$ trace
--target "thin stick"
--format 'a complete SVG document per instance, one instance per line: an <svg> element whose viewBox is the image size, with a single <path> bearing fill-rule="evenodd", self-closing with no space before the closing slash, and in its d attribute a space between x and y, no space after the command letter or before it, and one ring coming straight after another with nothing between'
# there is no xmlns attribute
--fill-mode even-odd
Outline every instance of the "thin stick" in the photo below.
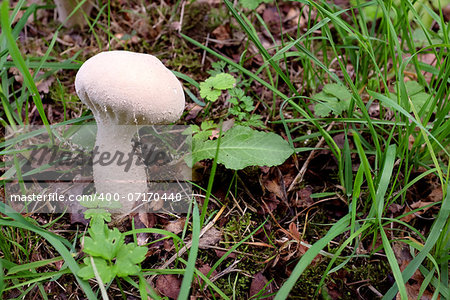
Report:
<svg viewBox="0 0 450 300"><path fill-rule="evenodd" d="M298 183L302 182L307 169L310 162L313 158L317 149L321 147L323 145L324 141L324 137L322 137L316 145L314 150L312 150L299 172L289 187L287 192L289 192L293 190ZM336 122L332 121L326 130L327 131L329 132L332 128Z"/></svg>

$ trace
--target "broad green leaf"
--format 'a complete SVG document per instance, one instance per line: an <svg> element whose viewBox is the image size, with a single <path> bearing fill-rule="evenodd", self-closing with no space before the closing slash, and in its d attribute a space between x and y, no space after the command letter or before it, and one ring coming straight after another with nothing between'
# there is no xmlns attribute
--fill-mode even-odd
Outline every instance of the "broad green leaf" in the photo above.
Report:
<svg viewBox="0 0 450 300"><path fill-rule="evenodd" d="M323 117L327 117L331 112L335 115L340 115L348 109L350 102L351 98L351 94L345 86L338 84L328 84L324 86L323 91L313 96L313 98L320 101L316 104L314 109L317 116Z"/></svg>
<svg viewBox="0 0 450 300"><path fill-rule="evenodd" d="M416 81L408 81L404 83L407 94L414 106L417 111L420 111L424 105L426 105L430 100L431 95L425 92L425 88ZM397 95L394 93L390 93L390 97L393 101L397 102ZM412 113L412 107L408 107L408 111ZM427 111L431 108L429 107L428 106ZM397 89L395 88L396 93L397 93Z"/></svg>
<svg viewBox="0 0 450 300"><path fill-rule="evenodd" d="M93 258L95 266L103 282L106 283L112 280L116 275L114 272L113 267L109 265L108 264L104 259L100 258ZM85 257L83 261L85 265L78 271L77 275L86 280L90 279L95 277L94 271L92 266L90 257Z"/></svg>
<svg viewBox="0 0 450 300"><path fill-rule="evenodd" d="M404 84L408 95L411 96L424 91L424 87L421 85L416 81L406 81ZM394 89L396 93L398 93L397 88L397 86L395 86Z"/></svg>
<svg viewBox="0 0 450 300"><path fill-rule="evenodd" d="M221 94L221 91L224 90L231 89L236 82L235 78L231 75L226 73L220 73L216 75L209 78L200 84L200 96L205 99L212 102L216 101Z"/></svg>
<svg viewBox="0 0 450 300"><path fill-rule="evenodd" d="M294 152L288 143L282 137L277 134L257 131L245 126L236 126L225 132L221 140L220 148L218 158L218 163L224 164L227 168L236 170L255 165L262 166L272 166L281 164ZM193 151L192 153L193 163L205 159L211 159L215 157L217 146L217 140L208 140L193 144Z"/></svg>
<svg viewBox="0 0 450 300"><path fill-rule="evenodd" d="M108 260L112 260L117 254L121 246L124 243L122 234L120 232L117 228L109 229L106 224L92 224L95 225L88 229L90 237L84 237L84 247L83 251L89 255L101 257Z"/></svg>
<svg viewBox="0 0 450 300"><path fill-rule="evenodd" d="M420 111L425 104L427 104L428 100L430 99L430 95L429 94L424 92L421 92L417 94L410 97L411 100L415 107L417 111Z"/></svg>
<svg viewBox="0 0 450 300"><path fill-rule="evenodd" d="M119 277L123 277L131 275L136 275L140 272L140 268L137 264L144 260L148 250L146 247L137 246L131 242L130 244L122 245L117 255L116 262L114 267L114 271Z"/></svg>
<svg viewBox="0 0 450 300"><path fill-rule="evenodd" d="M350 101L352 96L351 94L346 87L340 84L328 84L324 86L323 91L324 92L331 95L335 96L337 98L342 101Z"/></svg>

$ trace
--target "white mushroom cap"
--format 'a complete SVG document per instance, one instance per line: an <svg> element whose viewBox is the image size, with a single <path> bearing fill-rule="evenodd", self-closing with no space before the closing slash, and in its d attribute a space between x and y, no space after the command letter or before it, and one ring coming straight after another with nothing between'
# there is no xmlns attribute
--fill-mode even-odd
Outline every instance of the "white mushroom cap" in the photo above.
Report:
<svg viewBox="0 0 450 300"><path fill-rule="evenodd" d="M143 125L172 123L179 119L184 109L185 101L183 89L181 84L173 73L162 64L160 60L151 55L122 51L111 51L98 54L86 61L78 71L75 81L75 88L80 99L92 110L97 121L110 122L120 125L130 125L134 124Z"/></svg>

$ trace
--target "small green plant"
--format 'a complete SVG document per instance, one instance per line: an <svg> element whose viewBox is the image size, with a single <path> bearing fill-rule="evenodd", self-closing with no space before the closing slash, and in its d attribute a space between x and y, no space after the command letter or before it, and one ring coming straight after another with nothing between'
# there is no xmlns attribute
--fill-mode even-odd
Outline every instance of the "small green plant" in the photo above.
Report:
<svg viewBox="0 0 450 300"><path fill-rule="evenodd" d="M327 84L320 93L315 94L313 97L316 100L320 101L315 106L315 115L322 117L327 117L331 112L335 115L341 115L344 111L348 110L352 96L348 89L342 85L338 84Z"/></svg>
<svg viewBox="0 0 450 300"><path fill-rule="evenodd" d="M138 246L133 243L125 244L124 239L124 235L116 228L110 230L105 222L111 222L111 214L102 209L90 209L85 212L86 219L91 219L90 226L88 230L89 236L84 237L84 246L83 250L87 255L83 260L83 264L77 275L86 280L96 277L96 272L104 284L109 282L116 277L126 277L132 275L138 275L141 270L139 263L143 261L148 250L146 247Z"/></svg>
<svg viewBox="0 0 450 300"><path fill-rule="evenodd" d="M209 71L210 77L200 84L200 94L206 101L215 102L224 91L228 93L227 102L230 103L229 115L234 116L234 122L236 126L223 132L219 146L219 139L211 140L209 138L218 126L213 121L203 121L201 126L191 125L192 141L192 155L187 159L193 163L205 159L211 159L216 157L216 150L220 145L220 149L217 161L230 169L238 170L252 165L265 166L272 166L282 164L293 152L293 148L281 137L276 134L254 130L248 126L265 128L260 115L252 114L255 108L254 101L250 96L246 95L245 88L250 87L250 82L238 77L238 81L230 73L225 73L227 69L227 64L223 62L212 63L213 68ZM240 74L239 70L228 66L228 72Z"/></svg>
<svg viewBox="0 0 450 300"><path fill-rule="evenodd" d="M255 110L254 100L244 92L250 87L250 82L241 78L239 70L230 66L223 62L219 61L212 64L212 69L208 73L212 76L200 84L200 96L210 102L215 102L223 92L228 92L227 102L231 105L228 111L229 115L234 116L236 123L245 126L252 126L258 128L267 128L261 120L261 116L257 114L251 113ZM233 77L230 73L237 73L238 78Z"/></svg>

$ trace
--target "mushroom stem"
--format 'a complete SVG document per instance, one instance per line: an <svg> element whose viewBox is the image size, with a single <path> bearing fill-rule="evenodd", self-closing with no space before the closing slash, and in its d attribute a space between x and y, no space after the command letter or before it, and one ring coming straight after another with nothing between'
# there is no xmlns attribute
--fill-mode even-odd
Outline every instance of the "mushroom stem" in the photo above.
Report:
<svg viewBox="0 0 450 300"><path fill-rule="evenodd" d="M133 200L137 199L139 193L145 193L147 189L147 178L145 169L145 165L135 163L140 160L133 145L132 140L139 127L131 125L118 125L108 121L103 120L98 124L94 162L93 169L93 175L97 194L103 194L102 199L119 199L122 206L120 213L130 213L133 208L135 203Z"/></svg>

